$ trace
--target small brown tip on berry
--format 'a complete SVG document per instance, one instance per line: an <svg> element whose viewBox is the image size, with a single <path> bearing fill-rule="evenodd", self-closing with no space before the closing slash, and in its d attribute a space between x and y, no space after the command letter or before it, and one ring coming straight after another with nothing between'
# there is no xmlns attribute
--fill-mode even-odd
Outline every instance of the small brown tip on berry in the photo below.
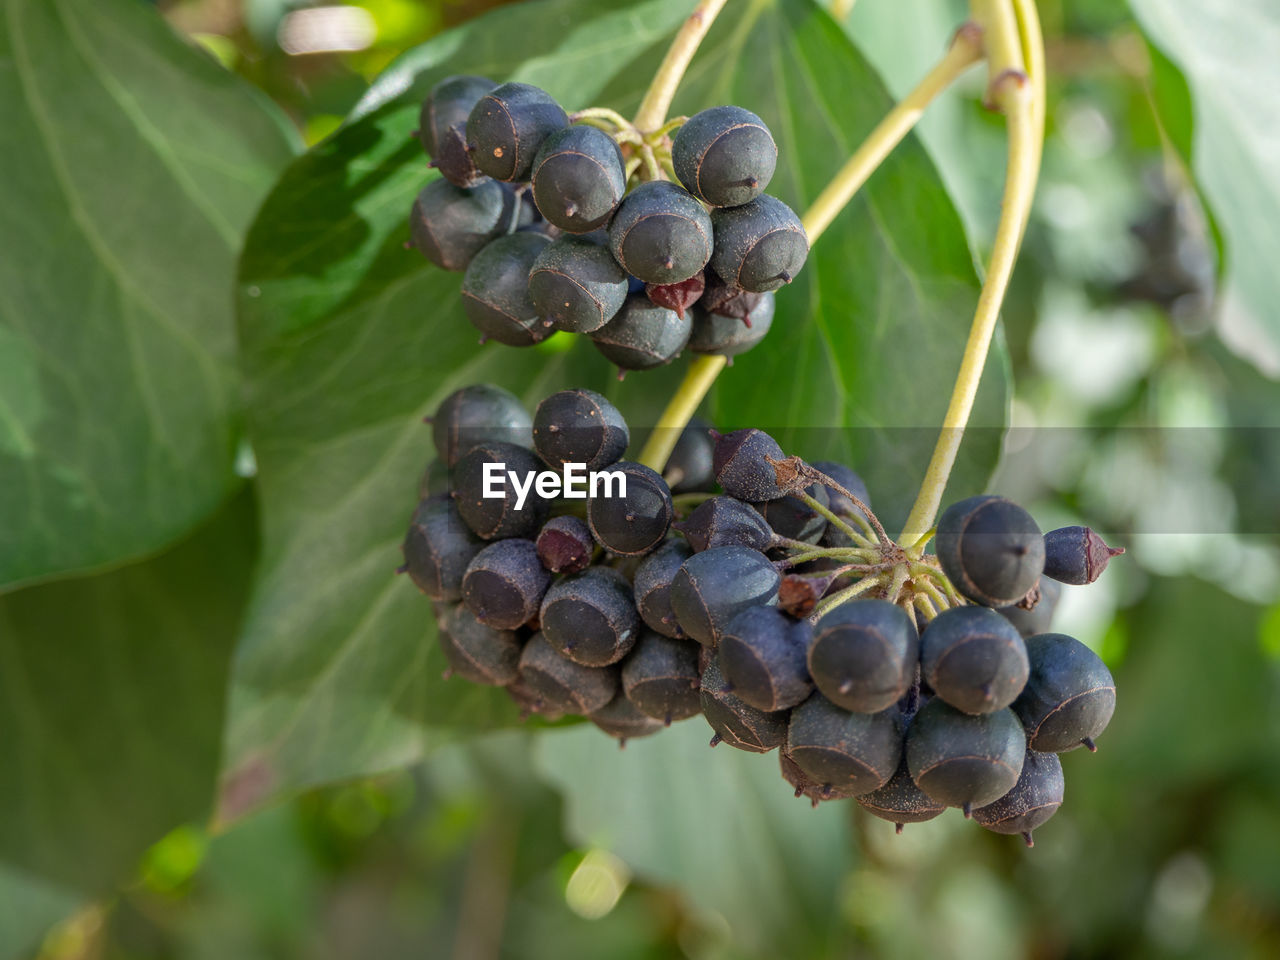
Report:
<svg viewBox="0 0 1280 960"><path fill-rule="evenodd" d="M669 256L662 261L663 267L668 270L674 269L675 264L673 259Z"/></svg>
<svg viewBox="0 0 1280 960"><path fill-rule="evenodd" d="M402 248L406 250L411 250L414 248L414 244L410 241L403 241Z"/></svg>
<svg viewBox="0 0 1280 960"><path fill-rule="evenodd" d="M726 368L734 366L734 358L730 357L726 359L726 365L725 363Z"/></svg>
<svg viewBox="0 0 1280 960"><path fill-rule="evenodd" d="M627 371L625 369L619 368L617 379L620 382L624 381L626 376Z"/></svg>
<svg viewBox="0 0 1280 960"><path fill-rule="evenodd" d="M1028 831L1021 833L1027 848L1031 848L1034 847L1034 840L1031 832Z"/></svg>
<svg viewBox="0 0 1280 960"><path fill-rule="evenodd" d="M620 750L625 749L626 743L626 738L621 736L618 740L618 747Z"/></svg>
<svg viewBox="0 0 1280 960"><path fill-rule="evenodd" d="M722 740L722 738L719 733L715 733L709 742L709 746L713 748L717 746Z"/></svg>
<svg viewBox="0 0 1280 960"><path fill-rule="evenodd" d="M895 823L895 834L900 835L903 833L904 825L903 823Z"/></svg>
<svg viewBox="0 0 1280 960"><path fill-rule="evenodd" d="M1094 741L1090 738L1086 737L1081 740L1081 744L1091 753L1097 753L1097 747Z"/></svg>
<svg viewBox="0 0 1280 960"><path fill-rule="evenodd" d="M803 795L803 787L797 786L794 790L794 797L799 798Z"/></svg>
<svg viewBox="0 0 1280 960"><path fill-rule="evenodd" d="M752 329L752 324L750 318L750 314L748 313L742 317L744 324L748 329Z"/></svg>
<svg viewBox="0 0 1280 960"><path fill-rule="evenodd" d="M842 695L848 694L852 689L852 680L847 679L838 686L838 692Z"/></svg>
<svg viewBox="0 0 1280 960"><path fill-rule="evenodd" d="M477 151L476 145L470 142L467 142L464 147L465 151L469 153Z"/></svg>
<svg viewBox="0 0 1280 960"><path fill-rule="evenodd" d="M962 814L965 819L971 819L972 815L972 804L967 802L962 805Z"/></svg>
<svg viewBox="0 0 1280 960"><path fill-rule="evenodd" d="M431 169L438 169L439 165L437 161L432 160L426 165Z"/></svg>
<svg viewBox="0 0 1280 960"><path fill-rule="evenodd" d="M819 792L822 799L829 799L832 795L833 789L831 784L827 783L822 785Z"/></svg>
<svg viewBox="0 0 1280 960"><path fill-rule="evenodd" d="M446 668L441 675L443 680L448 680L452 677L454 672L452 668Z"/></svg>
<svg viewBox="0 0 1280 960"><path fill-rule="evenodd" d="M398 575L406 573L408 569L407 563L402 564L395 569L395 573Z"/></svg>
<svg viewBox="0 0 1280 960"><path fill-rule="evenodd" d="M819 798L813 797L811 800L811 806L813 809L817 809L819 805Z"/></svg>
<svg viewBox="0 0 1280 960"><path fill-rule="evenodd" d="M785 284L791 283L794 278L788 271L782 271L776 276Z"/></svg>
<svg viewBox="0 0 1280 960"><path fill-rule="evenodd" d="M478 343L481 347L485 345L489 339L486 334L479 339Z"/></svg>
<svg viewBox="0 0 1280 960"><path fill-rule="evenodd" d="M422 418L422 422L428 425L432 425L435 419L434 415L427 415Z"/></svg>
<svg viewBox="0 0 1280 960"><path fill-rule="evenodd" d="M665 714L664 721L664 726L670 727L673 721L672 714L669 712Z"/></svg>
<svg viewBox="0 0 1280 960"><path fill-rule="evenodd" d="M411 139L417 139L420 135L420 130L416 129L412 131L409 135Z"/></svg>
<svg viewBox="0 0 1280 960"><path fill-rule="evenodd" d="M571 203L565 206L564 214L566 218L573 218L578 211L577 205Z"/></svg>
<svg viewBox="0 0 1280 960"><path fill-rule="evenodd" d="M760 182L759 178L755 176L749 176L744 182L747 187L751 189L755 189L759 186Z"/></svg>

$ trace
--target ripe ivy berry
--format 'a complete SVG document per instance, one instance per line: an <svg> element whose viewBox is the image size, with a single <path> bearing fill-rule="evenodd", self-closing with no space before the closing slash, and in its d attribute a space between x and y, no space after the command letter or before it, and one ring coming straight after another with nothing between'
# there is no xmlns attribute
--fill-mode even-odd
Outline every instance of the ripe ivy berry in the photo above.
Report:
<svg viewBox="0 0 1280 960"><path fill-rule="evenodd" d="M462 286L463 303L468 319L484 336L510 346L531 346L547 338L554 330L542 323L529 292L529 274L538 257L551 242L545 235L533 232L518 232L492 241L477 253L467 267Z"/></svg>
<svg viewBox="0 0 1280 960"><path fill-rule="evenodd" d="M620 204L609 227L610 247L615 258L628 272L646 283L669 284L685 280L702 270L712 256L713 238L712 220L698 200L682 187L664 180L655 180L638 185Z"/></svg>
<svg viewBox="0 0 1280 960"><path fill-rule="evenodd" d="M463 271L478 252L493 240L510 232L516 225L518 206L514 193L502 184L488 180L469 188L460 188L443 179L433 181L420 192L411 210L410 223L412 246L434 265L450 271Z"/></svg>
<svg viewBox="0 0 1280 960"><path fill-rule="evenodd" d="M485 174L501 181L528 181L537 152L551 134L568 126L568 118L562 107L545 91L526 83L510 82L505 83L486 94L476 103L467 120L466 133L476 167Z"/></svg>
<svg viewBox="0 0 1280 960"><path fill-rule="evenodd" d="M691 418L681 434L664 468L664 478L668 483L673 494L700 492L709 492L715 488L715 478L713 462L715 441L712 435L711 424L696 416Z"/></svg>
<svg viewBox="0 0 1280 960"><path fill-rule="evenodd" d="M463 601L479 621L497 629L514 630L535 618L552 579L539 560L535 544L531 540L512 538L490 544L477 553L468 566L462 582Z"/></svg>
<svg viewBox="0 0 1280 960"><path fill-rule="evenodd" d="M813 641L808 651L808 668L817 688L834 703L844 709L864 713L877 713L895 704L911 686L914 680L919 653L919 640L913 620L897 605L881 599L860 599L836 607L825 614L816 625Z"/></svg>
<svg viewBox="0 0 1280 960"><path fill-rule="evenodd" d="M650 369L667 364L681 353L688 342L692 326L692 314L688 312L682 320L674 311L653 304L643 292L629 295L617 313L603 326L587 333L599 352L623 371Z"/></svg>
<svg viewBox="0 0 1280 960"><path fill-rule="evenodd" d="M732 358L751 349L761 342L771 329L775 310L775 294L765 293L749 315L749 325L743 319L705 311L700 308L695 308L689 348L697 353L718 355Z"/></svg>
<svg viewBox="0 0 1280 960"><path fill-rule="evenodd" d="M743 546L724 546L710 548L689 558L673 578L670 593L671 605L680 625L687 634L705 646L714 647L734 616L742 610L756 605L774 605L777 601L780 578L777 570L764 554Z"/></svg>
<svg viewBox="0 0 1280 960"><path fill-rule="evenodd" d="M1002 497L989 495L972 497L950 505L939 520L935 542L938 558L949 580L968 598L984 606L1001 607L1018 602L1034 587L1042 572L1045 558L1044 538L1031 516L1020 506Z"/></svg>
<svg viewBox="0 0 1280 960"><path fill-rule="evenodd" d="M641 636L635 647L622 663L621 678L625 695L645 714L666 724L693 716L701 711L700 686L698 663L699 646L692 641L670 638L648 629Z"/></svg>
<svg viewBox="0 0 1280 960"><path fill-rule="evenodd" d="M569 463L585 464L588 471L599 471L617 462L625 451L629 442L629 432L625 419L615 406L599 393L580 388L560 391L547 397L538 405L533 418L533 437L535 450L553 470L559 470Z"/></svg>
<svg viewBox="0 0 1280 960"><path fill-rule="evenodd" d="M519 663L519 692L532 701L539 713L548 709L562 713L587 715L604 708L620 691L618 672L615 667L588 666L564 657L540 632L534 634L524 646Z"/></svg>
<svg viewBox="0 0 1280 960"><path fill-rule="evenodd" d="M672 581L684 562L693 554L693 550L685 540L672 537L644 558L636 569L633 582L635 602L641 617L649 628L667 637L682 638L687 636L681 627L671 606L670 593Z"/></svg>
<svg viewBox="0 0 1280 960"><path fill-rule="evenodd" d="M895 824L897 833L901 833L905 824L923 822L934 819L946 810L946 805L932 799L919 788L911 777L905 756L892 776L882 787L857 798L858 803L872 815Z"/></svg>
<svg viewBox="0 0 1280 960"><path fill-rule="evenodd" d="M551 645L570 659L588 666L604 666L618 662L634 647L639 635L639 617L635 606L631 587L623 576L611 568L596 566L558 580L547 590L541 606L540 621L542 632Z"/></svg>
<svg viewBox="0 0 1280 960"><path fill-rule="evenodd" d="M819 795L860 796L881 788L888 782L899 765L903 747L902 723L896 706L874 714L849 712L833 704L820 693L815 693L791 712L786 744L788 754L805 775L820 785Z"/></svg>
<svg viewBox="0 0 1280 960"><path fill-rule="evenodd" d="M777 536L808 543L817 543L825 532L828 522L825 516L796 496L787 496L757 504L755 508ZM806 489L806 493L824 507L829 506L827 487L815 484Z"/></svg>
<svg viewBox="0 0 1280 960"><path fill-rule="evenodd" d="M787 493L779 484L776 470L769 460L780 461L786 457L776 441L764 431L748 428L721 435L716 440L713 463L718 482L729 495L748 502L757 503L782 497Z"/></svg>
<svg viewBox="0 0 1280 960"><path fill-rule="evenodd" d="M804 701L813 689L806 662L806 654L812 635L812 626L806 621L793 619L771 606L754 606L741 611L730 620L720 639L718 654L722 672L735 694L748 704L769 712L790 708Z"/></svg>
<svg viewBox="0 0 1280 960"><path fill-rule="evenodd" d="M623 157L617 143L607 134L593 126L577 125L553 132L544 140L533 163L531 174L533 198L544 218L561 229L574 234L588 233L606 224L625 194L626 182Z"/></svg>
<svg viewBox="0 0 1280 960"><path fill-rule="evenodd" d="M461 599L463 575L471 561L483 548L485 542L473 533L464 522L450 496L446 494L426 498L419 503L403 544L406 571L415 585L431 599L443 602L455 602Z"/></svg>
<svg viewBox="0 0 1280 960"><path fill-rule="evenodd" d="M651 735L663 729L664 725L661 721L645 714L629 699L622 693L618 693L608 704L588 715L588 719L597 727L608 735L617 739L620 747L624 747L628 740Z"/></svg>
<svg viewBox="0 0 1280 960"><path fill-rule="evenodd" d="M702 673L700 685L701 710L714 732L711 742L713 747L722 742L747 752L766 753L782 745L786 739L788 715L786 711L773 713L762 711L744 702L730 691L716 659L712 658Z"/></svg>
<svg viewBox="0 0 1280 960"><path fill-rule="evenodd" d="M448 396L440 403L431 419L433 441L438 455L447 467L453 467L461 457L476 445L490 441L509 443L528 448L532 446L531 417L516 396L503 388L488 384L477 384L461 388Z"/></svg>
<svg viewBox="0 0 1280 960"><path fill-rule="evenodd" d="M783 202L766 194L742 206L715 209L711 216L715 247L710 263L715 272L728 283L752 292L763 292L775 290L792 281L803 266L808 254L808 239L798 216Z"/></svg>
<svg viewBox="0 0 1280 960"><path fill-rule="evenodd" d="M599 329L615 316L627 298L628 288L627 276L606 248L587 238L566 235L557 239L539 253L531 268L528 280L529 296L538 314L555 329L578 333L589 333Z"/></svg>
<svg viewBox="0 0 1280 960"><path fill-rule="evenodd" d="M432 88L421 109L418 135L424 149L447 181L458 187L469 187L484 178L475 167L466 144L465 127L468 116L480 99L495 88L493 81L483 77L468 75L456 75L444 78Z"/></svg>
<svg viewBox="0 0 1280 960"><path fill-rule="evenodd" d="M1094 741L1105 729L1114 713L1116 698L1115 684L1109 669L1093 651L1076 639L1063 634L1043 634L1029 638L1026 642L1030 665L1030 674L1026 686L1012 707L1026 728L1030 749L1042 752L1065 752L1084 746L1093 751Z"/></svg>
<svg viewBox="0 0 1280 960"><path fill-rule="evenodd" d="M622 556L640 556L658 547L665 539L674 516L674 506L669 489L659 475L649 467L638 463L619 461L608 469L625 477L626 496L593 496L588 498L587 507L588 524L597 541L609 551Z"/></svg>
<svg viewBox="0 0 1280 960"><path fill-rule="evenodd" d="M1009 706L1023 690L1028 678L1029 666L1026 646L1016 627L997 612L987 608L970 606L946 609L928 625L921 639L922 678L942 699L955 708L970 714L989 713Z"/></svg>
<svg viewBox="0 0 1280 960"><path fill-rule="evenodd" d="M504 686L516 681L523 642L518 632L508 629L499 629L481 622L464 604L457 604L451 609L440 625L438 636L439 642L453 673L473 683L495 686Z"/></svg>
<svg viewBox="0 0 1280 960"><path fill-rule="evenodd" d="M1012 790L1021 772L1026 749L1026 737L1022 726L1011 710L1005 709L981 715L968 715L957 710L935 697L922 706L911 723L906 740L906 755L911 775L917 786L935 801L962 808L967 818L973 809L990 803Z"/></svg>
<svg viewBox="0 0 1280 960"><path fill-rule="evenodd" d="M1083 585L1094 582L1105 569L1111 558L1124 553L1124 548L1110 548L1092 529L1082 526L1070 526L1051 531L1044 535L1045 554L1044 575L1065 584Z"/></svg>
<svg viewBox="0 0 1280 960"><path fill-rule="evenodd" d="M686 188L697 197L714 206L737 206L753 200L765 190L776 168L777 147L766 125L758 116L738 106L718 106L701 111L690 118L677 133L672 146L672 161L677 175Z"/></svg>
<svg viewBox="0 0 1280 960"><path fill-rule="evenodd" d="M1052 817L1058 810L1064 800L1065 784L1061 762L1056 754L1027 750L1019 779L1007 794L987 805L972 810L973 819L987 829L1000 834L1020 834L1028 847L1034 846L1032 832Z"/></svg>
<svg viewBox="0 0 1280 960"><path fill-rule="evenodd" d="M522 506L517 507L518 497L513 484L504 483L502 497L483 497L486 464L495 464L520 476L527 476L542 469L541 461L529 450L509 443L487 442L473 447L459 460L454 472L456 486L454 496L458 511L470 529L485 540L498 540L514 537L533 538L547 520L551 504L536 494L536 489L530 488Z"/></svg>
<svg viewBox="0 0 1280 960"><path fill-rule="evenodd" d="M698 505L683 523L677 525L695 551L700 552L713 547L736 545L763 552L774 543L774 533L762 515L749 504L729 496L714 496Z"/></svg>
<svg viewBox="0 0 1280 960"><path fill-rule="evenodd" d="M1032 608L1028 610L1018 605L1012 605L999 608L998 612L1014 625L1024 639L1035 635L1049 632L1054 612L1062 591L1062 585L1057 581L1043 576L1039 582L1040 598Z"/></svg>

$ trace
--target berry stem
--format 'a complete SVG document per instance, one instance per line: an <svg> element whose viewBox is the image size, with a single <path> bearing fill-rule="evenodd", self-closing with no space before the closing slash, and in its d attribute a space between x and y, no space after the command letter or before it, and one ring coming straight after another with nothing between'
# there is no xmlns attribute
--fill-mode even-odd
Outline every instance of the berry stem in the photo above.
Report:
<svg viewBox="0 0 1280 960"><path fill-rule="evenodd" d="M921 547L924 534L933 524L971 412L999 314L1029 216L1039 170L1043 133L1042 81L1029 78L1024 69L1021 37L1025 35L1033 46L1038 46L1039 31L1034 4L1022 4L1019 11L1028 18L1021 32L1010 0L974 0L972 7L976 21L983 25L987 38L992 81L987 91L991 104L1006 115L1008 131L1008 161L1002 207L988 269L944 421L923 482L899 540ZM1038 52L1030 62L1039 65L1043 54Z"/></svg>
<svg viewBox="0 0 1280 960"><path fill-rule="evenodd" d="M694 10L681 26L657 72L653 78L635 117L634 126L642 131L656 130L663 124L679 84L696 51L727 0L700 0Z"/></svg>
<svg viewBox="0 0 1280 960"><path fill-rule="evenodd" d="M884 576L879 574L865 577L852 585L824 598L818 603L809 620L816 621L825 612L877 586L881 585L884 581Z"/></svg>
<svg viewBox="0 0 1280 960"><path fill-rule="evenodd" d="M573 122L582 122L592 120L605 120L617 130L634 130L632 123L619 113L609 108L601 107L594 107L578 111L570 115L569 119Z"/></svg>
<svg viewBox="0 0 1280 960"><path fill-rule="evenodd" d="M804 490L798 490L793 494L805 504L827 520L829 524L834 526L855 542L861 541L865 546L871 546L874 541L868 542L866 538L853 529L845 520L813 497Z"/></svg>
<svg viewBox="0 0 1280 960"><path fill-rule="evenodd" d="M982 31L972 23L964 25L957 31L947 52L939 62L904 99L895 106L873 130L821 193L801 219L811 244L815 242L871 175L917 123L930 102L982 57L983 43Z"/></svg>
<svg viewBox="0 0 1280 960"><path fill-rule="evenodd" d="M691 362L682 383L664 411L641 451L639 462L661 473L683 430L697 409L716 377L726 364L726 358L718 355L700 355Z"/></svg>

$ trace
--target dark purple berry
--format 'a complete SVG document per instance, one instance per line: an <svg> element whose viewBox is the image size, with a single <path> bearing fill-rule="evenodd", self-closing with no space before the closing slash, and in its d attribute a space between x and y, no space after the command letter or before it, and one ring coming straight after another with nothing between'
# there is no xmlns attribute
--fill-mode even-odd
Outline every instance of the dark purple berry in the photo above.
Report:
<svg viewBox="0 0 1280 960"><path fill-rule="evenodd" d="M877 713L896 703L914 682L919 653L919 640L913 620L897 605L881 599L859 599L838 606L823 615L816 626L808 655L809 671L818 689L829 699L844 709L864 713Z"/></svg>
<svg viewBox="0 0 1280 960"><path fill-rule="evenodd" d="M669 488L655 471L639 463L620 461L607 469L618 478L607 488L608 478L601 480L599 492L589 496L587 506L588 524L597 541L610 552L625 556L638 556L648 553L662 543L666 536L674 516L674 507ZM620 482L625 482L625 495L619 492Z"/></svg>
<svg viewBox="0 0 1280 960"><path fill-rule="evenodd" d="M791 711L786 744L787 753L808 778L820 785L818 789L820 797L828 791L843 796L859 796L878 789L887 783L899 764L902 753L903 735L901 719L896 706L874 714L854 713L836 706L819 693L815 693Z"/></svg>
<svg viewBox="0 0 1280 960"><path fill-rule="evenodd" d="M674 311L655 305L643 294L630 294L617 313L602 327L588 333L599 352L623 371L652 369L666 364L679 355L687 344L692 326L692 318L690 314L681 319Z"/></svg>
<svg viewBox="0 0 1280 960"><path fill-rule="evenodd" d="M700 684L700 695L702 711L713 731L712 746L722 742L747 752L764 753L782 745L786 738L788 713L784 711L775 713L762 711L746 703L731 692L716 660L712 659L702 673Z"/></svg>
<svg viewBox="0 0 1280 960"><path fill-rule="evenodd" d="M743 546L712 547L689 558L673 578L670 594L672 608L684 632L706 646L715 646L724 630L735 615L746 607L776 604L780 577L777 570L764 554Z"/></svg>
<svg viewBox="0 0 1280 960"><path fill-rule="evenodd" d="M715 442L710 424L698 417L693 417L683 430L664 468L664 476L673 494L700 492L709 492L715 488L715 478L713 462Z"/></svg>
<svg viewBox="0 0 1280 960"><path fill-rule="evenodd" d="M1077 585L1093 583L1105 569L1111 558L1124 553L1124 548L1110 548L1091 528L1082 526L1071 526L1050 531L1044 535L1045 558L1043 574L1062 583Z"/></svg>
<svg viewBox="0 0 1280 960"><path fill-rule="evenodd" d="M677 176L689 191L712 206L731 207L751 202L765 190L774 172L777 158L777 147L766 125L758 116L738 106L718 106L701 111L690 118L677 132L672 147L672 160Z"/></svg>
<svg viewBox="0 0 1280 960"><path fill-rule="evenodd" d="M523 643L519 634L509 629L499 629L479 621L464 604L456 604L441 623L438 635L439 642L453 672L464 679L477 684L504 686L515 681Z"/></svg>
<svg viewBox="0 0 1280 960"><path fill-rule="evenodd" d="M706 312L700 307L695 309L689 348L697 353L734 357L755 347L770 332L775 310L775 299L772 293L761 294L759 303L749 315L749 323L736 317Z"/></svg>
<svg viewBox="0 0 1280 960"><path fill-rule="evenodd" d="M418 135L425 151L448 182L460 187L469 187L484 177L475 167L466 145L465 129L468 116L480 99L494 89L496 85L485 77L456 75L444 78L431 89L421 109Z"/></svg>
<svg viewBox="0 0 1280 960"><path fill-rule="evenodd" d="M630 273L646 283L667 284L685 280L702 270L712 255L713 243L712 219L695 197L678 185L661 179L640 184L620 204L609 227L610 248L618 262Z"/></svg>
<svg viewBox="0 0 1280 960"><path fill-rule="evenodd" d="M748 502L757 503L782 497L787 492L779 483L776 470L769 460L779 461L785 458L782 449L772 437L759 429L747 428L720 435L716 440L713 463L718 482L729 495Z"/></svg>
<svg viewBox="0 0 1280 960"><path fill-rule="evenodd" d="M663 722L644 713L620 691L608 704L588 715L588 719L605 733L618 740L620 747L625 746L626 741L654 734L664 728Z"/></svg>
<svg viewBox="0 0 1280 960"><path fill-rule="evenodd" d="M1039 634L1050 632L1052 617L1062 591L1062 585L1056 580L1042 577L1039 583L1040 596L1030 609L1025 608L1021 603L999 608L998 612L1014 625L1024 639Z"/></svg>
<svg viewBox="0 0 1280 960"><path fill-rule="evenodd" d="M528 448L532 448L531 417L516 396L503 388L488 384L478 384L461 388L448 396L440 403L431 419L433 440L438 455L447 467L453 467L462 456L479 443L494 441L513 444Z"/></svg>
<svg viewBox="0 0 1280 960"><path fill-rule="evenodd" d="M488 540L499 540L514 537L533 538L549 516L550 503L538 495L531 479L544 466L532 451L509 443L485 442L472 447L458 462L454 472L456 505L464 521L479 536ZM503 481L491 484L497 496L486 496L486 474L496 474ZM515 488L517 482L529 485L522 504ZM515 473L516 483L509 475Z"/></svg>
<svg viewBox="0 0 1280 960"><path fill-rule="evenodd" d="M554 330L542 323L529 292L529 273L538 257L551 242L545 235L532 232L520 232L493 240L477 253L467 268L462 285L463 306L471 324L485 336L509 346L529 346L545 340Z"/></svg>
<svg viewBox="0 0 1280 960"><path fill-rule="evenodd" d="M964 809L967 817L972 809L993 802L1014 787L1021 772L1026 749L1026 736L1018 719L1009 708L977 716L962 713L935 697L922 707L911 722L906 739L906 756L913 781L933 800Z"/></svg>
<svg viewBox="0 0 1280 960"><path fill-rule="evenodd" d="M968 606L944 610L928 625L921 639L922 679L949 705L968 714L988 713L1008 707L1023 690L1028 678L1029 666L1026 646L1016 627L997 612L988 608Z"/></svg>
<svg viewBox="0 0 1280 960"><path fill-rule="evenodd" d="M532 431L535 450L553 470L559 470L569 463L584 464L587 471L597 471L617 463L629 444L629 431L625 420L616 407L600 394L587 389L570 389L551 394L539 404L535 412Z"/></svg>
<svg viewBox="0 0 1280 960"><path fill-rule="evenodd" d="M586 568L590 564L595 544L587 524L580 518L570 515L564 515L548 520L537 535L536 546L539 559L545 568L554 573L576 573Z"/></svg>
<svg viewBox="0 0 1280 960"><path fill-rule="evenodd" d="M585 716L603 708L620 692L618 672L615 667L588 666L569 659L550 644L542 633L536 633L526 643L520 657L518 682L522 693L532 701L537 712L541 713L548 709L558 712Z"/></svg>
<svg viewBox="0 0 1280 960"><path fill-rule="evenodd" d="M517 205L514 193L502 184L489 180L468 188L459 188L444 180L435 180L426 186L415 199L410 218L411 245L431 262L445 270L464 271L477 253L493 240L512 231L516 224Z"/></svg>
<svg viewBox="0 0 1280 960"><path fill-rule="evenodd" d="M857 798L859 804L871 814L895 824L899 834L904 824L922 822L934 819L946 810L946 805L932 799L919 788L911 777L905 756L892 777L881 788Z"/></svg>
<svg viewBox="0 0 1280 960"><path fill-rule="evenodd" d="M645 624L662 635L675 638L682 638L686 636L679 624L671 605L670 590L672 581L684 563L693 553L692 549L684 539L672 538L645 557L636 569L633 582L635 603Z"/></svg>
<svg viewBox="0 0 1280 960"><path fill-rule="evenodd" d="M736 545L763 552L773 544L774 534L766 520L749 504L729 496L715 496L703 502L678 527L697 553L712 547Z"/></svg>
<svg viewBox="0 0 1280 960"><path fill-rule="evenodd" d="M1019 602L1035 585L1043 570L1045 555L1044 539L1030 514L1018 505L1001 496L974 496L953 504L944 512L938 524L935 542L938 558L947 577L958 590L971 600L984 606L1000 607Z"/></svg>
<svg viewBox="0 0 1280 960"><path fill-rule="evenodd" d="M451 498L447 494L428 497L419 503L403 544L406 571L415 585L431 599L444 602L455 602L461 599L463 576L469 563L484 546L484 541L475 535L464 522Z"/></svg>
<svg viewBox="0 0 1280 960"><path fill-rule="evenodd" d="M701 710L698 661L700 647L692 641L671 638L649 630L643 633L635 647L623 662L621 668L621 679L624 693L643 713L666 724L695 715Z"/></svg>
<svg viewBox="0 0 1280 960"><path fill-rule="evenodd" d="M812 626L806 621L792 619L772 606L755 606L741 611L730 620L720 639L718 654L722 673L737 696L750 705L769 712L790 708L804 701L813 690L806 663L806 652L812 636Z"/></svg>
<svg viewBox="0 0 1280 960"><path fill-rule="evenodd" d="M508 82L494 89L480 99L470 113L466 125L466 136L476 167L483 173L496 179L510 182L529 180L536 154L550 135L568 126L568 118L562 107L545 91L526 83Z"/></svg>
<svg viewBox="0 0 1280 960"><path fill-rule="evenodd" d="M1027 750L1019 779L1008 793L988 805L975 808L972 812L972 819L987 829L1000 834L1021 835L1028 847L1034 846L1032 832L1052 817L1058 810L1064 799L1065 783L1061 763L1056 754Z"/></svg>
<svg viewBox="0 0 1280 960"><path fill-rule="evenodd" d="M626 192L626 179L622 154L617 144L606 132L590 126L576 125L555 132L546 137L533 163L531 173L533 198L543 217L558 228L574 234L587 233L606 224Z"/></svg>
<svg viewBox="0 0 1280 960"><path fill-rule="evenodd" d="M514 538L498 541L487 546L474 557L467 569L462 582L463 600L479 621L494 628L512 630L532 620L537 614L552 577L540 563L534 541Z"/></svg>
<svg viewBox="0 0 1280 960"><path fill-rule="evenodd" d="M790 495L756 504L755 508L773 531L780 537L803 542L816 544L825 532L828 522L825 516L816 509L795 496ZM824 507L828 507L828 494L825 486L815 484L804 490L807 494Z"/></svg>
<svg viewBox="0 0 1280 960"><path fill-rule="evenodd" d="M1104 731L1114 712L1116 701L1115 683L1109 670L1095 653L1079 641L1066 635L1049 633L1031 637L1026 642L1030 666L1029 679L1012 708L1025 726L1030 748L1040 752L1066 752L1083 745L1092 750L1094 739Z"/></svg>
<svg viewBox="0 0 1280 960"><path fill-rule="evenodd" d="M746 205L715 209L711 216L716 245L711 257L711 266L726 282L752 292L772 291L792 281L803 266L808 254L808 240L800 220L786 204L765 193Z"/></svg>
<svg viewBox="0 0 1280 960"><path fill-rule="evenodd" d="M628 289L626 274L605 248L587 238L567 235L557 239L541 251L532 265L528 280L530 299L543 322L558 330L579 333L589 333L599 329L615 316L626 300Z"/></svg>
<svg viewBox="0 0 1280 960"><path fill-rule="evenodd" d="M604 666L618 662L634 647L640 632L639 616L635 607L631 586L618 572L606 567L588 567L585 571L559 579L547 590L541 606L540 621L542 632L551 645L570 659L588 666Z"/></svg>

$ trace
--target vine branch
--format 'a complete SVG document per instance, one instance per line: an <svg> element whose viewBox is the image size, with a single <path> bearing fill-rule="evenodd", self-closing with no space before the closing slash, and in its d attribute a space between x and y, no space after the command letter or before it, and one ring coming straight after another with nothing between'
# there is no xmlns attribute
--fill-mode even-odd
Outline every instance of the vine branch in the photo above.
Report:
<svg viewBox="0 0 1280 960"><path fill-rule="evenodd" d="M989 348L1029 216L1038 175L1043 136L1043 81L1028 76L1023 56L1024 38L1038 45L1039 27L1033 2L1020 3L1019 12L1028 19L1021 28L1010 0L972 0L973 19L984 27L990 75L987 100L1006 115L1008 132L1008 159L1001 213L987 272L940 434L916 499L898 541L913 544L914 552L924 549L924 535L934 522L971 413ZM1042 55L1038 51L1031 63L1042 69Z"/></svg>
<svg viewBox="0 0 1280 960"><path fill-rule="evenodd" d="M698 47L727 0L702 0L680 28L645 95L633 123L642 132L654 131L663 124L679 84Z"/></svg>

